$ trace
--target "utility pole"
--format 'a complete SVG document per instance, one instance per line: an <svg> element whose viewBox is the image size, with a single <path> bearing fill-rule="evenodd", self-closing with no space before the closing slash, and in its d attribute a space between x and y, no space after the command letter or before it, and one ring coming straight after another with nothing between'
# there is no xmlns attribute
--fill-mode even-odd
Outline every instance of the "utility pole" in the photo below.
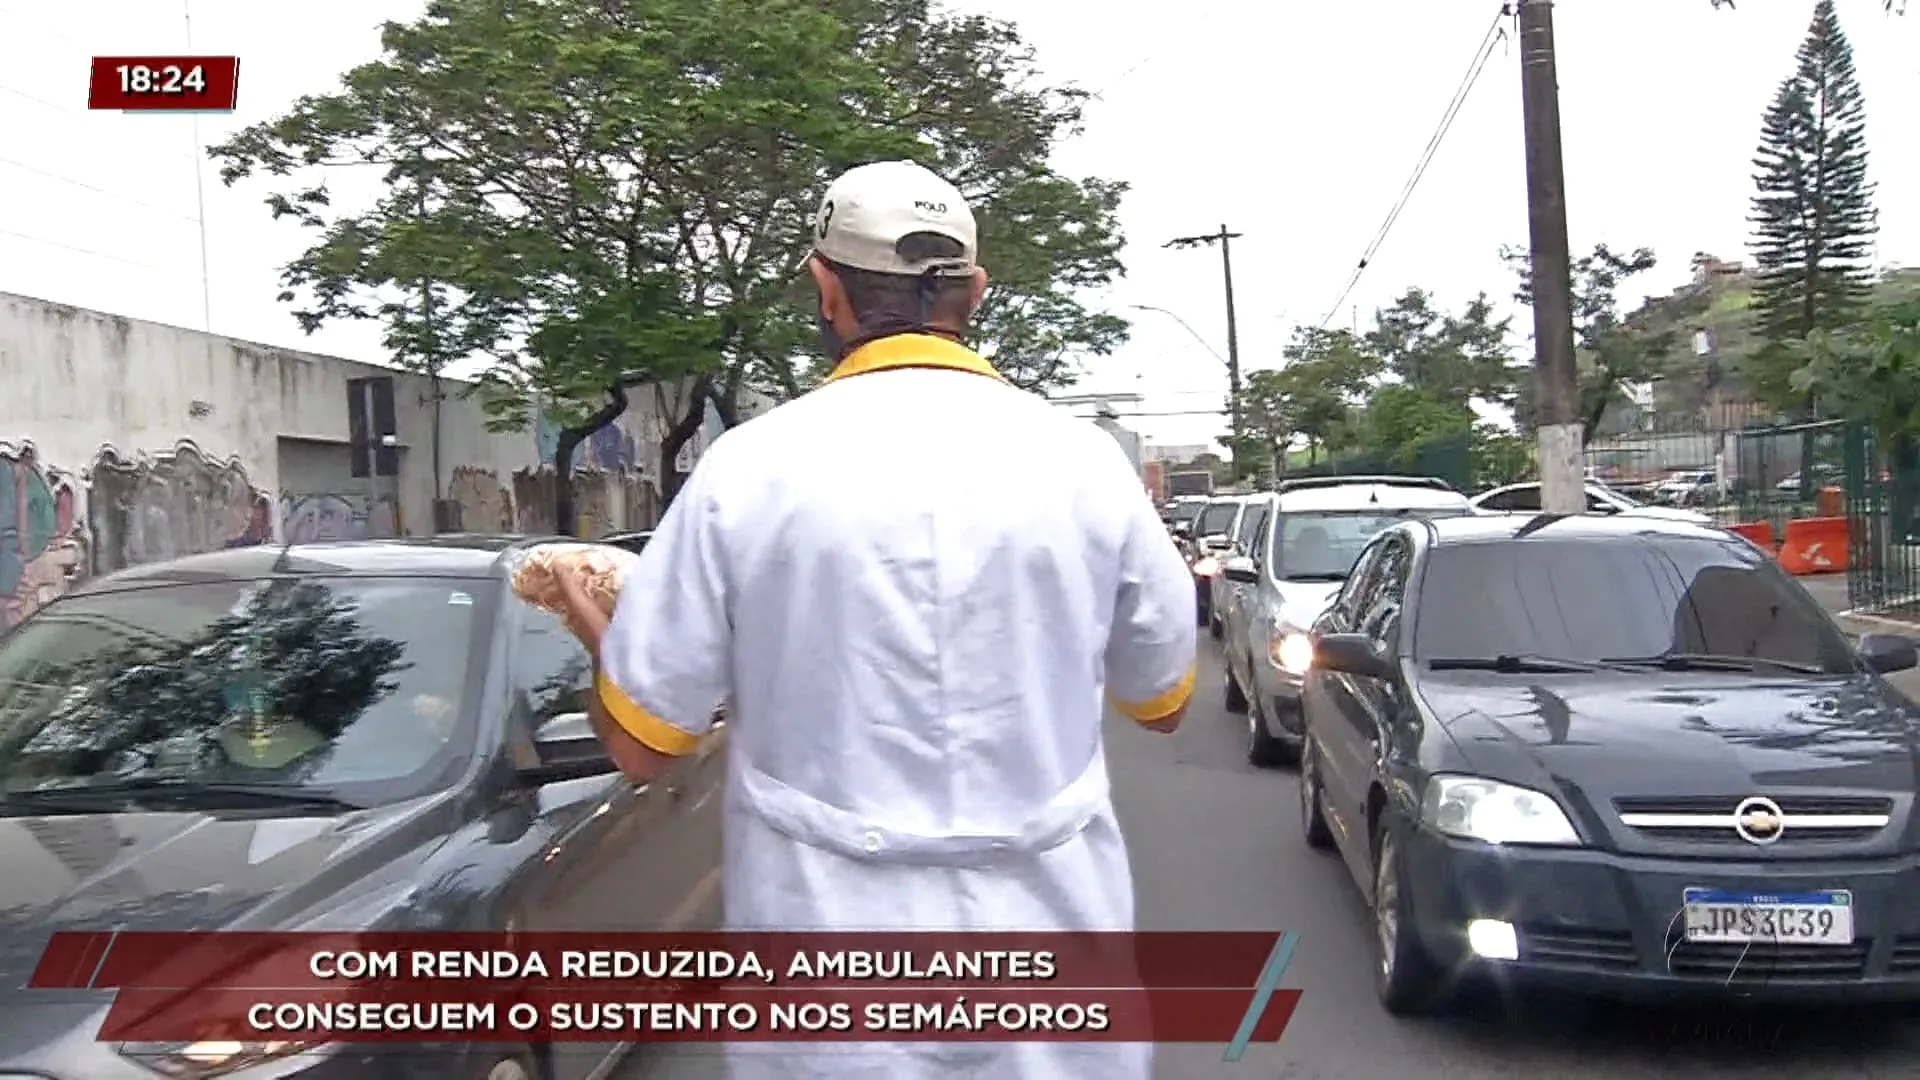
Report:
<svg viewBox="0 0 1920 1080"><path fill-rule="evenodd" d="M1551 0L1518 0L1530 229L1530 265L1535 347L1536 417L1543 512L1575 515L1586 510L1583 476L1583 432L1578 413L1578 390L1572 317L1571 274Z"/></svg>
<svg viewBox="0 0 1920 1080"><path fill-rule="evenodd" d="M1242 409L1241 376L1237 339L1237 324L1230 249L1230 241L1244 235L1230 231L1223 223L1215 233L1177 238L1168 242L1165 247L1186 249L1218 243L1222 256L1226 311L1228 354L1227 363L1229 376L1231 440L1236 478L1247 470L1247 463L1241 460L1241 443L1244 432Z"/></svg>

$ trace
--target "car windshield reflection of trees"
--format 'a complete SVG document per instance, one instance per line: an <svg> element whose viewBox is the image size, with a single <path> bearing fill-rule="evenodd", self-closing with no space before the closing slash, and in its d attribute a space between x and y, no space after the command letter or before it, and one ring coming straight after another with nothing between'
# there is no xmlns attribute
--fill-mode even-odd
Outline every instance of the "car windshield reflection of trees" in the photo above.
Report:
<svg viewBox="0 0 1920 1080"><path fill-rule="evenodd" d="M1456 544L1435 550L1424 577L1414 648L1415 659L1539 655L1597 664L1605 658L1691 654L1750 658L1758 662L1751 674L1712 670L1696 673L1706 679L1765 680L1779 692L1779 705L1758 710L1747 728L1725 709L1706 715L1715 693L1712 682L1692 683L1701 708L1676 720L1678 727L1760 749L1814 753L1839 765L1887 759L1888 748L1912 737L1920 715L1863 673L1844 637L1768 558L1742 544L1695 538L1619 537L1603 541L1555 540L1543 532L1522 540ZM1682 675L1654 666L1617 669L1615 674L1669 682ZM1563 701L1559 730L1549 732L1557 743L1569 739ZM1811 667L1812 674L1771 666L1773 662ZM1805 768L1783 761L1803 784ZM1683 704L1669 695L1661 704Z"/></svg>
<svg viewBox="0 0 1920 1080"><path fill-rule="evenodd" d="M445 745L461 704L473 599L438 585L346 580L192 585L78 597L56 604L0 645L0 777L6 790L103 785L138 780L326 786L394 780L421 769Z"/></svg>

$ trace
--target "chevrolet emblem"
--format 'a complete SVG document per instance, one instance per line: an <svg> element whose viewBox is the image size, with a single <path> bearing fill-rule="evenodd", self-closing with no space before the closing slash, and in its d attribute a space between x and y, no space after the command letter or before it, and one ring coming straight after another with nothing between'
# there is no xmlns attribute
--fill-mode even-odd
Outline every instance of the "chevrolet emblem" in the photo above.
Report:
<svg viewBox="0 0 1920 1080"><path fill-rule="evenodd" d="M1759 797L1745 799L1736 809L1734 816L1734 829L1742 839L1757 845L1770 844L1779 840L1784 831L1784 815L1779 806L1771 800Z"/></svg>

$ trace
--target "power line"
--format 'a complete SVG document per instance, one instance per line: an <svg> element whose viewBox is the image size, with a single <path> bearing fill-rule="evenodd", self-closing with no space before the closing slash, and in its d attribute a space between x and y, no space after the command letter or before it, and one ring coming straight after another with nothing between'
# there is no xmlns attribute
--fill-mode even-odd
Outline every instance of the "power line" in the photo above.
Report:
<svg viewBox="0 0 1920 1080"><path fill-rule="evenodd" d="M10 237L24 241L139 268L172 273L174 268L165 267L150 263L138 261L26 233L0 228L0 236Z"/></svg>
<svg viewBox="0 0 1920 1080"><path fill-rule="evenodd" d="M1399 196L1366 249L1344 287L1319 324L1319 329L1324 330L1345 304L1364 272L1378 253L1435 157L1446 136L1497 45L1505 37L1503 24L1512 14L1508 5L1503 4L1491 23L1470 64Z"/></svg>
<svg viewBox="0 0 1920 1080"><path fill-rule="evenodd" d="M198 223L199 219L108 189L69 177L51 172L17 160L0 157L0 166L7 166L64 184L119 200L154 212L176 217L191 223Z"/></svg>

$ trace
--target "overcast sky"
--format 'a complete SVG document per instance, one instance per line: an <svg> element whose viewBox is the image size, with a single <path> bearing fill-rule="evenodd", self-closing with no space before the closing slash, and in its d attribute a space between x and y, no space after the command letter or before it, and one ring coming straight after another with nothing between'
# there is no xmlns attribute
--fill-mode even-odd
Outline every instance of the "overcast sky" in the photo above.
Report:
<svg viewBox="0 0 1920 1080"><path fill-rule="evenodd" d="M1096 302L1137 321L1132 344L1099 364L1084 390L1143 394L1126 412L1175 413L1216 408L1224 390L1225 329L1218 253L1163 250L1166 239L1227 226L1246 235L1234 245L1241 353L1248 369L1272 366L1295 323L1320 323L1403 185L1498 6L1454 0L1370 0L1364 3L1191 0L1153 18L1125 19L1095 0L966 0L958 6L1018 20L1051 78L1097 92L1086 133L1058 155L1063 171L1127 180L1128 279ZM377 53L379 22L418 14L413 0L333 0L324 13L249 0L80 0L62 5L0 0L0 290L243 338L373 361L382 359L376 330L348 325L305 337L276 297L279 268L304 247L299 230L268 220L257 184L225 189L209 167L197 191L194 147L279 113L297 95L328 91L343 71ZM1683 280L1695 250L1742 259L1759 116L1792 64L1813 0L1739 0L1738 11L1711 10L1708 0L1567 0L1556 7L1572 245L1653 246L1663 263L1644 291L1665 291ZM1334 323L1344 325L1417 283L1456 307L1481 290L1505 297L1512 286L1497 249L1527 239L1517 51L1497 50L1416 194ZM1897 193L1920 191L1920 148L1910 136L1920 118L1920 16L1885 18L1878 0L1838 0L1867 98L1873 176L1879 187L1881 264L1920 264L1920 201ZM195 53L241 56L240 108L233 116L187 117L86 112L89 56L184 52L190 44ZM1214 416L1141 415L1126 422L1162 443L1208 442L1224 421ZM210 271L202 290L201 219ZM1179 316L1132 310L1144 303Z"/></svg>

